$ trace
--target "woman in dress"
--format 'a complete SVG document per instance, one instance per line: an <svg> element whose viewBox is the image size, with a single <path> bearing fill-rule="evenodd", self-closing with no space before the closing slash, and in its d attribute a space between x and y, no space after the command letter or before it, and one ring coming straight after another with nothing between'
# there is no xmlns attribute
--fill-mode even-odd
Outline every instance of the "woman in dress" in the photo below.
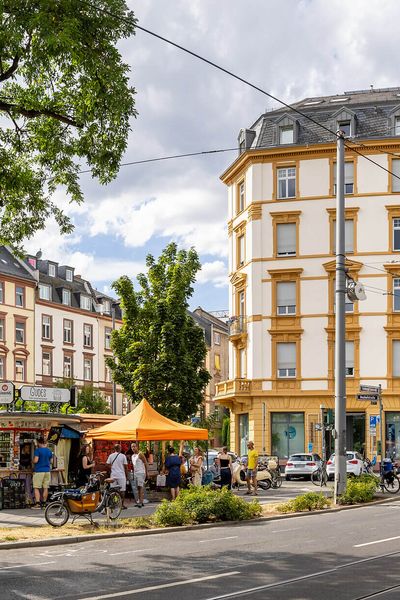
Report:
<svg viewBox="0 0 400 600"><path fill-rule="evenodd" d="M174 449L171 445L168 449L168 455L165 461L165 467L168 471L166 479L166 485L170 488L171 496L171 500L175 500L175 499L179 493L179 488L181 481L181 472L182 456L176 454Z"/></svg>
<svg viewBox="0 0 400 600"><path fill-rule="evenodd" d="M190 470L192 478L192 484L196 486L201 486L202 482L203 468L203 453L199 447L195 447L193 456L190 460Z"/></svg>
<svg viewBox="0 0 400 600"><path fill-rule="evenodd" d="M81 449L81 451L78 460L78 464L77 483L78 487L84 486L88 483L91 472L95 464L95 461L90 460L89 454L90 452L90 448L89 444L84 444Z"/></svg>
<svg viewBox="0 0 400 600"><path fill-rule="evenodd" d="M226 445L219 454L218 459L220 471L220 478L221 490L224 486L231 490L232 480L232 461L231 457L228 452Z"/></svg>

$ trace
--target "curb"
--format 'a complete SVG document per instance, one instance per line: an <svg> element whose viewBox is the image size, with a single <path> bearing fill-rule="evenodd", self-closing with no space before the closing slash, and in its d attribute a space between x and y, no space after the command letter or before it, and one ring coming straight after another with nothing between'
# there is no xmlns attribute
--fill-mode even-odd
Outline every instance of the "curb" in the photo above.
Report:
<svg viewBox="0 0 400 600"><path fill-rule="evenodd" d="M22 548L51 546L72 544L95 540L109 539L129 537L138 537L163 534L175 533L185 531L208 529L227 526L254 525L267 522L302 517L309 517L315 515L327 515L333 512L338 512L355 509L365 508L377 505L395 502L399 499L394 497L372 501L368 503L342 506L320 510L262 517L248 521L224 521L213 523L208 523L165 528L160 528L145 530L140 530L129 532L118 532L77 536L52 538L36 540L24 540L13 542L6 542L0 543L0 550L18 549Z"/></svg>

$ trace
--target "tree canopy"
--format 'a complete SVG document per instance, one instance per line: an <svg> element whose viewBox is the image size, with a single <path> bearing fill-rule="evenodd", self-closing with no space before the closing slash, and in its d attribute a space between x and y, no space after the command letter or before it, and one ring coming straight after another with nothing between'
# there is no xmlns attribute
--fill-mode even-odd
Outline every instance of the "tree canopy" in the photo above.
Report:
<svg viewBox="0 0 400 600"><path fill-rule="evenodd" d="M137 277L140 289L136 291L130 278L125 275L112 285L120 298L123 312L123 326L112 334L112 347L115 358L106 360L113 373L113 378L124 390L135 404L145 397L157 411L175 420L184 421L197 411L203 400L203 392L211 376L204 365L207 350L202 329L194 321L188 311L188 300L193 292L192 286L200 266L198 255L194 249L178 251L176 244L172 243L166 247L157 261L149 254L146 260L148 272Z"/></svg>
<svg viewBox="0 0 400 600"><path fill-rule="evenodd" d="M135 116L134 91L128 82L129 66L123 63L117 47L118 42L134 33L135 21L133 14L128 11L125 0L14 0L0 0L0 223L1 227L0 242L18 246L23 240L44 227L49 216L55 218L63 234L72 231L72 223L52 199L57 186L62 186L70 200L78 202L84 201L79 181L79 170L87 167L102 184L111 181L117 174L122 155L126 147L131 117Z"/></svg>

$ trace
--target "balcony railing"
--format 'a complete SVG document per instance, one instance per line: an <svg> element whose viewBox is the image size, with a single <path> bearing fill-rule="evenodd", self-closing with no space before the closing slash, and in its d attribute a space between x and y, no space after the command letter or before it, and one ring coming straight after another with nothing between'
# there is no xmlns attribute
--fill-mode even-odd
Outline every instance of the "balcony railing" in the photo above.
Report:
<svg viewBox="0 0 400 600"><path fill-rule="evenodd" d="M235 316L228 319L229 335L230 337L234 336L238 336L246 332L247 321L245 316Z"/></svg>
<svg viewBox="0 0 400 600"><path fill-rule="evenodd" d="M250 379L239 379L230 380L226 381L216 384L217 397L233 394L236 395L248 395L251 393L252 383Z"/></svg>

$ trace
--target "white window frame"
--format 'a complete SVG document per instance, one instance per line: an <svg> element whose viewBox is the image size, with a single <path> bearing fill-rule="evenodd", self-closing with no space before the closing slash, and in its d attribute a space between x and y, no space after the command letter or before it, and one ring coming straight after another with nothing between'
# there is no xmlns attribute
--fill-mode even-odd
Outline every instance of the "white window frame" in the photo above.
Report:
<svg viewBox="0 0 400 600"><path fill-rule="evenodd" d="M354 356L355 346L354 341L346 341L345 344L345 353L346 357L345 368L346 377L354 377ZM350 348L352 348L351 352Z"/></svg>
<svg viewBox="0 0 400 600"><path fill-rule="evenodd" d="M110 350L111 348L111 340L112 328L106 327L105 328L105 336L104 345L105 349Z"/></svg>
<svg viewBox="0 0 400 600"><path fill-rule="evenodd" d="M277 257L292 256L296 256L297 252L297 224L293 222L291 223L276 223L276 245L277 243L276 253ZM279 230L283 231L284 227L288 228L290 225L290 231L294 231L294 250L279 250Z"/></svg>
<svg viewBox="0 0 400 600"><path fill-rule="evenodd" d="M0 341L4 342L5 341L5 337L6 323L5 317L0 317Z"/></svg>
<svg viewBox="0 0 400 600"><path fill-rule="evenodd" d="M221 334L218 332L214 332L214 344L217 345L221 345Z"/></svg>
<svg viewBox="0 0 400 600"><path fill-rule="evenodd" d="M281 316L290 315L296 315L296 282L292 281L288 282L284 281L278 281L276 284L276 305L277 315ZM288 304L282 303L279 299L280 294L279 291L285 284L286 286L290 285L294 290L294 304L292 303Z"/></svg>
<svg viewBox="0 0 400 600"><path fill-rule="evenodd" d="M64 378L68 378L69 379L73 378L73 359L71 355L65 354L64 353L63 360L63 374Z"/></svg>
<svg viewBox="0 0 400 600"><path fill-rule="evenodd" d="M84 381L93 381L93 375L92 371L93 367L93 363L92 359L88 358L84 358Z"/></svg>
<svg viewBox="0 0 400 600"><path fill-rule="evenodd" d="M73 273L72 269L68 269L67 267L66 272L66 281L72 282L73 280Z"/></svg>
<svg viewBox="0 0 400 600"><path fill-rule="evenodd" d="M26 363L25 359L15 359L15 371L16 381L24 382L25 380L25 373ZM22 376L19 380L18 376L18 368L20 368Z"/></svg>
<svg viewBox="0 0 400 600"><path fill-rule="evenodd" d="M391 174L392 182L391 180L392 186L392 192L400 192L400 158L393 158L391 162L391 168L392 176ZM396 135L400 135L400 131L399 133Z"/></svg>
<svg viewBox="0 0 400 600"><path fill-rule="evenodd" d="M239 236L238 237L238 262L239 266L243 266L245 262L245 235L244 233Z"/></svg>
<svg viewBox="0 0 400 600"><path fill-rule="evenodd" d="M25 288L22 286L16 286L15 289L15 305L19 307L24 307L25 303ZM21 303L17 300L17 299L21 299Z"/></svg>
<svg viewBox="0 0 400 600"><path fill-rule="evenodd" d="M354 230L355 222L354 218L345 219L345 253L348 254L354 253ZM333 222L333 253L336 254L336 218ZM349 235L350 231L352 233ZM351 240L351 244L349 243Z"/></svg>
<svg viewBox="0 0 400 600"><path fill-rule="evenodd" d="M394 118L394 135L396 136L400 136L400 116L398 115L397 114Z"/></svg>
<svg viewBox="0 0 400 600"><path fill-rule="evenodd" d="M4 380L5 378L5 357L2 355L0 355L0 380Z"/></svg>
<svg viewBox="0 0 400 600"><path fill-rule="evenodd" d="M51 263L49 263L48 266L48 275L51 277L56 277L56 265Z"/></svg>
<svg viewBox="0 0 400 600"><path fill-rule="evenodd" d="M48 351L43 351L42 354L42 375L44 376L48 376L48 377L52 376L52 357L50 352Z"/></svg>
<svg viewBox="0 0 400 600"><path fill-rule="evenodd" d="M91 298L91 297L87 295L81 294L80 297L80 307L82 310L86 310L90 311L92 307Z"/></svg>
<svg viewBox="0 0 400 600"><path fill-rule="evenodd" d="M71 292L69 289L63 288L62 291L62 304L65 305L70 306L71 304Z"/></svg>
<svg viewBox="0 0 400 600"><path fill-rule="evenodd" d="M398 339L396 340L392 340L392 376L395 377L400 377L400 340Z"/></svg>
<svg viewBox="0 0 400 600"><path fill-rule="evenodd" d="M284 126L279 126L279 143L280 145L284 145L293 144L294 142L294 126L292 125L286 125Z"/></svg>
<svg viewBox="0 0 400 600"><path fill-rule="evenodd" d="M108 314L111 313L111 304L110 300L105 299L103 302L103 312Z"/></svg>
<svg viewBox="0 0 400 600"><path fill-rule="evenodd" d="M47 340L51 340L51 320L52 320L50 315L42 315L42 339ZM48 319L48 323L44 321Z"/></svg>
<svg viewBox="0 0 400 600"><path fill-rule="evenodd" d="M93 346L93 326L90 324L86 324L86 322L83 326L83 346L92 348Z"/></svg>
<svg viewBox="0 0 400 600"><path fill-rule="evenodd" d="M296 378L296 373L297 347L295 342L277 342L276 347L277 374L278 379L290 379ZM281 361L279 356L280 352L280 348L284 346L290 346L294 349L294 360L287 361ZM288 364L290 366L284 366Z"/></svg>
<svg viewBox="0 0 400 600"><path fill-rule="evenodd" d="M277 195L278 199L287 199L296 197L296 166L289 167L281 167L277 169ZM294 181L294 190L293 194L289 195L289 184ZM286 184L281 186L280 183Z"/></svg>
<svg viewBox="0 0 400 600"><path fill-rule="evenodd" d="M17 321L15 323L15 343L18 344L25 344L25 322ZM23 339L18 339L18 333L21 333L22 331L22 335L21 338Z"/></svg>
<svg viewBox="0 0 400 600"><path fill-rule="evenodd" d="M352 135L352 123L350 119L346 119L341 121L337 121L337 131L340 130L344 132L346 138L351 137ZM344 130L348 128L348 133L346 133L346 130ZM342 128L345 127L345 129Z"/></svg>
<svg viewBox="0 0 400 600"><path fill-rule="evenodd" d="M73 344L73 321L69 319L64 319L63 324L63 343ZM69 326L65 325L67 324L71 325ZM69 337L71 339L65 339Z"/></svg>
<svg viewBox="0 0 400 600"><path fill-rule="evenodd" d="M346 161L344 165L344 195L354 195L354 161ZM334 174L334 178L333 176L334 181L333 190L334 195L336 195L337 186L336 181L337 183L337 164L335 161L333 164Z"/></svg>
<svg viewBox="0 0 400 600"><path fill-rule="evenodd" d="M50 285L39 283L39 298L42 300L50 301L52 300L51 287Z"/></svg>
<svg viewBox="0 0 400 600"><path fill-rule="evenodd" d="M238 213L243 211L245 208L245 183L246 182L242 181L238 184Z"/></svg>
<svg viewBox="0 0 400 600"><path fill-rule="evenodd" d="M107 365L105 365L105 382L107 383L111 383L112 381L112 373L110 367Z"/></svg>
<svg viewBox="0 0 400 600"><path fill-rule="evenodd" d="M3 304L4 302L4 282L0 282L0 304Z"/></svg>

